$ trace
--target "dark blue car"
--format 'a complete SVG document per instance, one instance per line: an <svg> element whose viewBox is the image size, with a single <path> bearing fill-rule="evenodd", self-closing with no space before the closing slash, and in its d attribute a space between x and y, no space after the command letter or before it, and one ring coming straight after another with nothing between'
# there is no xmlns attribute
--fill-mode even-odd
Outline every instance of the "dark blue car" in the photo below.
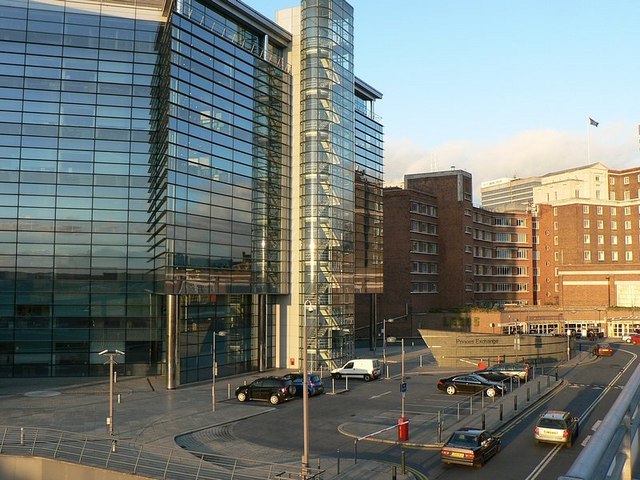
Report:
<svg viewBox="0 0 640 480"><path fill-rule="evenodd" d="M310 396L318 395L324 393L324 386L322 380L319 375L315 374L308 374L308 391ZM302 396L303 392L302 388L303 384L303 373L291 373L283 376L282 378L286 380L292 380L293 384L296 387L295 396Z"/></svg>

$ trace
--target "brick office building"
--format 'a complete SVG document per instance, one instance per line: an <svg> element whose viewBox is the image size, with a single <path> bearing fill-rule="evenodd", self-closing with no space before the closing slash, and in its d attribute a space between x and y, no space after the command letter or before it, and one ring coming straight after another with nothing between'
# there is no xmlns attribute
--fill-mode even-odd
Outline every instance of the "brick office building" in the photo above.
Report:
<svg viewBox="0 0 640 480"><path fill-rule="evenodd" d="M434 310L474 306L493 307L508 304L534 304L531 278L533 267L532 234L531 216L527 211L505 212L493 212L472 206L472 175L460 169L442 172L406 175L403 188L386 188L384 194L384 294L380 296L378 330L386 319L397 319L385 326L388 336L401 336L414 335L418 329L429 327L430 315Z"/></svg>
<svg viewBox="0 0 640 480"><path fill-rule="evenodd" d="M637 328L640 318L636 318L634 309L640 302L640 248L640 168L610 170L602 163L546 174L534 191L534 204L512 211L507 208L496 211L472 206L472 181L470 173L457 170L405 176L404 188L384 189L384 275L385 293L379 298L379 320L408 315L387 326L387 334L399 336L414 334L417 328L453 328L474 329L471 320L465 325L435 318L438 309L474 306L481 307L499 307L503 312L498 321L490 323L507 331L512 328L546 333L545 323L552 322L559 329L593 324L609 335L621 335Z"/></svg>
<svg viewBox="0 0 640 480"><path fill-rule="evenodd" d="M551 299L550 303L554 303L566 308L578 306L634 307L640 304L640 193L640 167L622 170L609 170L600 163L568 171L574 177L566 182L571 190L562 190L562 181L554 181L557 186L553 192L543 184L542 190L536 194L537 216L544 227L540 229L545 239L544 248L539 248L541 263L553 265L553 272L548 271L540 280L543 298ZM555 199L548 205L540 204L549 196ZM557 177L566 172L558 172Z"/></svg>

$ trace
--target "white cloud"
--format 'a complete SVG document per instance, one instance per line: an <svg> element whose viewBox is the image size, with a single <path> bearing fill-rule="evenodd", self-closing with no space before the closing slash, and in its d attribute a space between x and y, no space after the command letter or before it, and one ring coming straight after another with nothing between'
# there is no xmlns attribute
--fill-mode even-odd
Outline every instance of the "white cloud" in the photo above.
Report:
<svg viewBox="0 0 640 480"><path fill-rule="evenodd" d="M402 182L404 174L449 170L453 167L467 171L473 175L474 202L480 204L479 187L482 182L505 177L523 177L540 175L597 162L601 162L612 169L622 169L638 166L638 130L628 128L628 124L603 126L586 128L583 134L548 130L525 131L498 143L489 145L467 141L454 141L445 143L432 149L427 149L408 139L387 138L385 142L385 185L396 185Z"/></svg>

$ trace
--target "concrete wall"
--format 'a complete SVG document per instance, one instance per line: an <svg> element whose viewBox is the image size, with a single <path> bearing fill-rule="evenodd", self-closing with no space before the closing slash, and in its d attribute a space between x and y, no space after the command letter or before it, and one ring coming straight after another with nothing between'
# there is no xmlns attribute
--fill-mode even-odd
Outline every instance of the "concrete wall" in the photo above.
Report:
<svg viewBox="0 0 640 480"><path fill-rule="evenodd" d="M475 368L481 363L491 365L500 361L509 362L527 361L531 363L554 362L567 360L567 337L528 335L501 335L468 333L439 330L427 330L423 329L418 331L430 350L439 366L443 367L470 368ZM569 338L571 351L575 350L575 342Z"/></svg>
<svg viewBox="0 0 640 480"><path fill-rule="evenodd" d="M80 479L85 480L137 480L151 478L136 475L121 473L115 471L100 469L88 466L37 457L28 457L8 455L1 454L0 457L0 478L3 480L76 480Z"/></svg>

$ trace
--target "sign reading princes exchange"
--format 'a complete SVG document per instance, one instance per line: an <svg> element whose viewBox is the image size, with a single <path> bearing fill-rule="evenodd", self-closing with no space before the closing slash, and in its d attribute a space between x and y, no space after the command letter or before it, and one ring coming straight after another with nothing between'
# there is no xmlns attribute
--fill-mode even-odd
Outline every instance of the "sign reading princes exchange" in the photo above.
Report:
<svg viewBox="0 0 640 480"><path fill-rule="evenodd" d="M509 335L459 332L443 330L419 329L419 333L430 350L439 366L459 367L482 362L494 363L499 361L510 362L527 361L531 362L542 361L559 361L567 359L567 339L562 337L531 335ZM570 345L571 350L575 350L575 345Z"/></svg>

